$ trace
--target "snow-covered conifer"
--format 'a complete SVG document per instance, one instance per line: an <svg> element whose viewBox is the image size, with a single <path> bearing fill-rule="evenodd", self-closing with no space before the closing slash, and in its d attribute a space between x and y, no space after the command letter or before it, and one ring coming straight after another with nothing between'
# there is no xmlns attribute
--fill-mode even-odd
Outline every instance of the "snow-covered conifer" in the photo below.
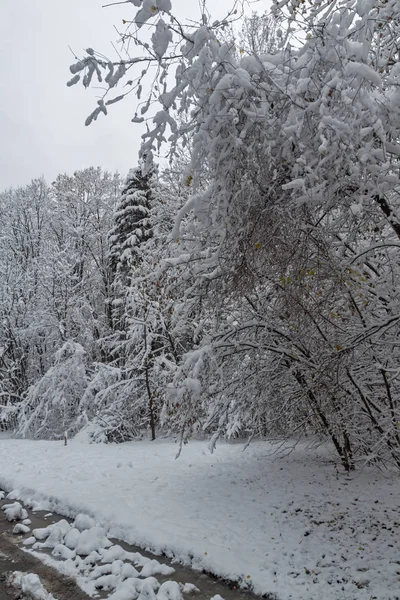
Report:
<svg viewBox="0 0 400 600"><path fill-rule="evenodd" d="M144 173L142 162L138 167L129 171L117 205L114 214L114 225L109 233L109 259L111 271L114 277L119 279L121 285L129 285L131 278L131 272L133 265L141 258L137 248L151 236L151 226L149 214L153 201L156 183L156 171L155 167Z"/></svg>

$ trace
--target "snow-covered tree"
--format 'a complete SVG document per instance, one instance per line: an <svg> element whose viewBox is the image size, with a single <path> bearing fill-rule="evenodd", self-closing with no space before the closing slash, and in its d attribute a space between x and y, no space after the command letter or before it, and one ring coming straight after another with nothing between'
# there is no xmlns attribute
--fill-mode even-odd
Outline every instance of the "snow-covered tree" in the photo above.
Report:
<svg viewBox="0 0 400 600"><path fill-rule="evenodd" d="M204 306L212 310L201 346L188 353L175 380L183 427L201 417L206 428L212 423L218 429L258 431L254 418L265 424L280 405L287 432L308 425L330 436L346 467L350 469L352 447L372 456L385 451L398 463L398 444L394 372L392 331L396 331L395 300L390 292L397 277L391 257L398 242L397 195L398 142L397 45L399 16L396 2L354 3L340 0L303 7L302 3L277 2L276 11L287 6L288 31L277 30L278 49L269 48L258 22L252 21L250 49L242 53L217 38L218 23L209 26L205 16L196 31L166 25L160 12L172 13L169 5L146 15L142 6L136 18L159 19L153 42L154 53L164 39L163 78L170 62L167 48L172 48L172 34L182 33L182 57L176 72L176 85L160 94L161 109L154 118L154 126L144 136L143 150L149 156L163 143L168 126L172 148L180 135L193 132L192 159L187 178L193 194L179 213L174 235L183 247L181 261L191 265L187 297L202 297ZM243 391L237 376L246 364L257 364L249 397L243 402L237 402ZM78 70L113 69L93 54L73 68ZM360 372L371 372L369 392L359 378ZM370 442L359 436L360 426L377 436ZM257 389L264 392L257 410L252 410ZM276 374L266 390L262 374ZM374 256L377 246L384 250L385 258ZM218 294L219 301L210 302L210 294ZM298 35L296 44L290 44L293 32ZM137 56L124 64L134 65Z"/></svg>
<svg viewBox="0 0 400 600"><path fill-rule="evenodd" d="M114 225L109 234L109 260L114 279L118 277L121 281L121 285L129 285L131 278L131 269L139 259L138 248L141 244L147 241L152 235L149 214L154 198L156 184L156 171L155 167L144 173L142 164L129 171L118 203L114 215Z"/></svg>
<svg viewBox="0 0 400 600"><path fill-rule="evenodd" d="M56 352L54 365L45 373L43 377L29 388L23 401L18 408L19 421L17 431L17 435L34 438L60 439L67 435L76 432L75 425L78 415L79 403L89 383L87 359L87 354L81 345L68 341Z"/></svg>
<svg viewBox="0 0 400 600"><path fill-rule="evenodd" d="M0 224L0 243L1 247L0 266L0 308L1 384L2 403L18 400L30 382L47 368L45 353L44 327L48 314L42 302L42 281L46 271L46 264L43 258L48 248L48 225L51 202L49 186L42 180L34 180L29 186L15 190L8 190L0 195L0 201L3 218ZM47 339L47 345L51 345L53 341L50 334Z"/></svg>
<svg viewBox="0 0 400 600"><path fill-rule="evenodd" d="M88 169L71 176L60 176L51 187L42 180L36 180L24 188L4 192L0 197L3 217L0 227L0 271L1 317L0 322L1 368L0 387L2 408L21 401L29 388L44 376L54 362L55 354L69 338L83 345L90 358L102 358L97 339L104 336L108 326L105 301L108 296L106 276L107 270L106 242L115 200L118 194L118 179L95 169Z"/></svg>
<svg viewBox="0 0 400 600"><path fill-rule="evenodd" d="M107 343L111 348L111 355L116 363L123 367L125 350L127 322L126 308L128 289L131 284L134 270L141 260L141 247L152 235L149 213L155 197L157 186L157 170L154 166L147 172L143 171L142 161L137 167L129 172L113 217L113 225L108 236L109 251L108 256L108 265L111 283L110 294L108 301L111 321L113 324L114 334Z"/></svg>
<svg viewBox="0 0 400 600"><path fill-rule="evenodd" d="M122 197L123 210L117 207L117 225L110 236L112 243L110 257L114 257L114 334L105 340L115 367L119 368L120 374L118 383L99 394L99 409L107 431L111 412L114 411L112 431L115 438L128 439L134 432L150 429L152 440L155 436L160 414L164 401L165 390L177 363L178 351L176 347L171 319L174 312L174 289L169 288L170 276L167 266L163 264L164 257L170 255L171 245L170 234L173 223L173 206L178 200L164 179L157 179L155 169L142 176L140 168L135 172L130 172Z"/></svg>
<svg viewBox="0 0 400 600"><path fill-rule="evenodd" d="M399 51L400 11L396 0L325 0L309 5L299 0L276 0L272 14L245 20L238 43L229 25L238 17L233 10L223 21L212 21L204 11L197 26L184 24L168 0L141 4L121 36L127 56L113 61L89 48L85 57L71 66L74 84L81 78L87 88L93 76L105 79L105 92L88 123L126 94L110 97L123 82L141 103L132 121L147 121L139 169L130 174L118 206L110 236L109 269L101 290L113 308L113 334L101 319L92 318L99 308L94 263L84 248L90 247L94 256L104 255L86 230L93 218L76 218L67 234L71 269L63 267L65 292L55 294L69 318L56 318L64 334L91 349L94 323L102 330L101 341L115 363L98 369L78 413L105 423L109 439L125 439L150 426L153 438L159 421L179 430L182 440L197 431L218 435L289 435L309 433L330 439L346 470L353 467L355 454L400 465L398 346L400 308L398 298L400 230L398 176L400 149ZM34 271L31 250L10 257L15 273L38 273L39 281L52 281L50 260ZM177 176L166 175L153 186L152 160L163 149L169 152ZM148 74L156 76L149 98L141 101L142 86ZM154 25L150 42L143 33L143 22ZM54 327L51 336L42 331L45 346L56 339ZM17 292L9 308L15 320ZM143 62L147 65L136 77L133 72ZM183 146L189 160L178 161ZM68 306L69 293L79 316ZM52 353L46 350L45 370Z"/></svg>
<svg viewBox="0 0 400 600"><path fill-rule="evenodd" d="M67 295L62 304L61 320L65 329L65 339L79 335L79 341L88 349L88 343L92 344L91 354L99 355L98 341L107 329L112 327L109 303L109 297L111 293L111 280L108 263L108 249L107 234L112 223L113 213L120 191L120 179L118 175L112 175L99 169L90 168L76 172L72 176L60 175L53 184L55 206L56 208L52 226L53 235L60 255L65 257L69 264L60 269L60 285ZM82 336L85 330L89 338L85 340Z"/></svg>

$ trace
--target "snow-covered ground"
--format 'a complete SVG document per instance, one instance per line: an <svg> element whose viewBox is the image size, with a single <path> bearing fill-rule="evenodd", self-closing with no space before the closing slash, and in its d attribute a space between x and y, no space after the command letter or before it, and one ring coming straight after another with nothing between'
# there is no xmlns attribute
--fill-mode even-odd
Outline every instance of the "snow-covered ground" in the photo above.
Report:
<svg viewBox="0 0 400 600"><path fill-rule="evenodd" d="M238 580L249 585L259 594L275 592L281 600L343 600L363 599L394 600L400 597L400 561L399 546L400 518L399 475L387 472L381 473L366 468L349 476L337 470L323 449L310 450L301 445L285 456L281 454L273 455L273 446L264 442L253 443L244 451L240 444L220 444L214 454L209 453L206 442L193 442L185 446L179 459L175 460L177 446L171 442L133 443L118 445L90 445L77 440L70 443L0 439L0 486L15 491L12 497L39 502L41 506L70 517L85 511L114 536L168 555L226 578Z"/></svg>

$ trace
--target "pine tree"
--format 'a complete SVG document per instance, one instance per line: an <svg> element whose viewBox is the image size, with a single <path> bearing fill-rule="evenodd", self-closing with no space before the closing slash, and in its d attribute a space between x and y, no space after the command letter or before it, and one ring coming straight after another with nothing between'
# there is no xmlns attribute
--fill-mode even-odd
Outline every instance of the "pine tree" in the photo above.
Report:
<svg viewBox="0 0 400 600"><path fill-rule="evenodd" d="M110 268L114 281L118 279L122 285L129 285L132 266L140 259L137 249L140 244L148 240L151 236L149 213L152 204L153 192L156 171L154 167L144 174L142 162L138 167L129 171L114 217L115 224L109 234L109 260Z"/></svg>
<svg viewBox="0 0 400 600"><path fill-rule="evenodd" d="M113 220L114 225L108 235L109 251L108 257L109 277L111 284L111 297L108 302L109 310L109 319L112 324L113 334L106 344L110 360L116 366L124 370L126 366L125 358L128 322L127 295L132 282L133 270L141 263L140 252L140 246L151 238L150 210L154 198L156 179L156 171L155 166L145 172L142 160L137 167L130 170L126 179L119 202L116 207Z"/></svg>
<svg viewBox="0 0 400 600"><path fill-rule="evenodd" d="M126 179L119 202L114 213L114 225L108 235L109 249L108 259L112 292L112 297L109 302L110 320L113 324L114 331L119 332L119 338L122 342L125 337L126 321L125 300L127 287L131 284L132 270L140 261L139 246L151 237L151 227L149 215L154 195L156 168L154 167L145 172L142 160L137 167L130 170ZM114 355L120 355L122 351L114 349ZM117 362L121 365L121 355Z"/></svg>

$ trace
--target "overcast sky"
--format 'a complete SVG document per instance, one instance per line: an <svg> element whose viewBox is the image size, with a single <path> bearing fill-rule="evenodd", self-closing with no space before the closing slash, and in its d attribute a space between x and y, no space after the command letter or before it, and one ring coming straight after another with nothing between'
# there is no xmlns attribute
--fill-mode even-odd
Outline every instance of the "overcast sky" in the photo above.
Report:
<svg viewBox="0 0 400 600"><path fill-rule="evenodd" d="M68 89L65 82L70 78L69 65L74 61L69 46L79 55L89 46L112 55L111 41L117 39L113 24L121 24L122 18L130 19L136 9L129 5L101 8L106 0L0 0L0 80L1 84L0 117L0 190L10 186L24 185L33 178L43 175L50 181L60 172L70 172L93 165L124 173L136 163L141 131L130 120L134 113L135 99L112 107L107 117L100 115L98 121L89 127L84 126L85 119L95 106L95 92L78 85ZM198 14L198 0L173 0L173 6L196 18ZM216 18L221 16L232 0L213 0L210 5ZM262 0L256 5L259 11L267 4Z"/></svg>

